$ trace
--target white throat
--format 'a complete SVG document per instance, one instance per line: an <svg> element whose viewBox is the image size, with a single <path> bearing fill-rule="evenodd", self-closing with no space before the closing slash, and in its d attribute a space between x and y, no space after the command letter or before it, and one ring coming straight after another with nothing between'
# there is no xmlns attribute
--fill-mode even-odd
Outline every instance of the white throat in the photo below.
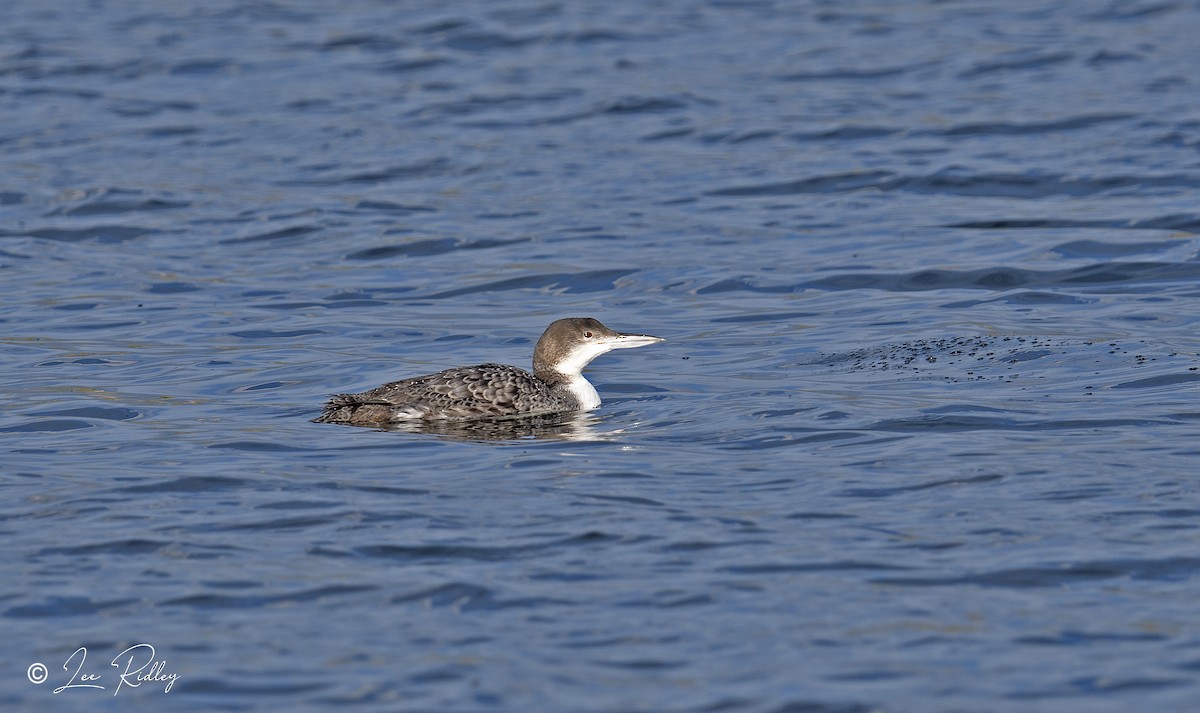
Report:
<svg viewBox="0 0 1200 713"><path fill-rule="evenodd" d="M572 376L566 381L565 386L572 394L578 402L580 410L591 410L600 406L601 400L598 393L591 383L581 374L577 374Z"/></svg>

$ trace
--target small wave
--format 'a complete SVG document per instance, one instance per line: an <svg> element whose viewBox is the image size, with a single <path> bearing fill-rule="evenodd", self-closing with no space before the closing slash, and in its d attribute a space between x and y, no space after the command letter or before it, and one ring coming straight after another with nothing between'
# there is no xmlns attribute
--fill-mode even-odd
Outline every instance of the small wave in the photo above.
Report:
<svg viewBox="0 0 1200 713"><path fill-rule="evenodd" d="M1152 188L1175 188L1193 190L1200 188L1200 176L1188 174L1160 175L1120 175L1080 178L1059 174L1009 174L997 173L971 174L956 170L946 170L934 174L905 176L886 171L870 171L830 174L789 181L729 187L707 191L705 195L725 197L762 197L816 193L835 193L867 190L892 191L925 194L1027 199L1035 199L1056 196L1085 197L1125 190L1130 191Z"/></svg>
<svg viewBox="0 0 1200 713"><path fill-rule="evenodd" d="M160 197L144 197L144 191L109 188L89 193L83 200L56 208L45 215L50 216L87 216L150 212L179 209L189 207L192 203Z"/></svg>
<svg viewBox="0 0 1200 713"><path fill-rule="evenodd" d="M616 269L581 272L577 273L556 273L532 275L485 283L423 296L427 299L442 299L477 293L532 289L559 289L567 293L584 293L608 291L616 288L616 281L639 271L631 269Z"/></svg>
<svg viewBox="0 0 1200 713"><path fill-rule="evenodd" d="M38 228L20 231L0 231L0 237L31 237L39 239L68 243L86 241L94 241L102 244L124 242L163 232L153 228L119 225L93 226L77 228Z"/></svg>
<svg viewBox="0 0 1200 713"><path fill-rule="evenodd" d="M846 273L790 284L762 285L748 278L727 278L696 289L697 294L717 294L727 292L751 292L771 294L785 294L812 290L833 291L875 289L892 292L906 292L957 289L1010 290L1018 288L1033 288L1040 289L1129 284L1138 285L1166 282L1190 283L1200 279L1200 264L1165 262L1105 262L1063 270L1037 270L1003 267L962 270L931 269L904 273Z"/></svg>
<svg viewBox="0 0 1200 713"><path fill-rule="evenodd" d="M1099 220L1039 219L1000 219L949 224L939 227L990 230L1031 229L1115 229L1138 230L1163 230L1194 233L1200 233L1200 217L1195 214L1179 214L1146 219L1128 220L1121 219ZM1153 244L1173 245L1175 241L1165 241Z"/></svg>
<svg viewBox="0 0 1200 713"><path fill-rule="evenodd" d="M1007 60L977 63L969 69L960 73L962 78L973 78L985 75L1005 72L1034 70L1068 62L1075 58L1075 54L1068 52L1038 54L1030 57L1020 57Z"/></svg>
<svg viewBox="0 0 1200 713"><path fill-rule="evenodd" d="M507 240L484 239L471 241L454 238L431 239L411 241L399 244L380 246L357 251L346 255L347 259L356 260L371 260L391 258L396 256L413 257L426 257L461 251L469 251L494 248L529 242L531 238L519 238Z"/></svg>
<svg viewBox="0 0 1200 713"><path fill-rule="evenodd" d="M312 234L321 230L320 226L310 225L298 225L250 235L244 237L224 239L218 242L222 244L239 244L288 240Z"/></svg>
<svg viewBox="0 0 1200 713"><path fill-rule="evenodd" d="M936 587L968 585L1019 589L1049 587L1060 587L1086 581L1120 579L1170 581L1188 581L1200 573L1200 559L1187 556L1162 559L1125 559L1075 562L1065 566L1042 566L1002 569L966 575L943 577L894 577L874 579L874 583L900 586Z"/></svg>

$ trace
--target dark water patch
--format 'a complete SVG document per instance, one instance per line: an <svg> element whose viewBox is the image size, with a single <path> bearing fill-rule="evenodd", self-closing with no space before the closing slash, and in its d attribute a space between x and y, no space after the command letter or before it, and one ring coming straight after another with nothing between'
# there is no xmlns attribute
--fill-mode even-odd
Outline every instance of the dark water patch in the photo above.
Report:
<svg viewBox="0 0 1200 713"><path fill-rule="evenodd" d="M454 582L396 595L389 600L391 604L417 604L434 609L451 608L457 611L498 611L508 609L535 609L548 606L564 606L576 603L567 599L540 597L524 597L502 598L489 588L467 583Z"/></svg>
<svg viewBox="0 0 1200 713"><path fill-rule="evenodd" d="M749 565L739 565L724 567L720 571L736 574L779 574L813 572L865 571L866 572L907 570L912 568L906 566L876 562L846 561L831 561L833 562L765 563Z"/></svg>
<svg viewBox="0 0 1200 713"><path fill-rule="evenodd" d="M955 577L928 578L904 577L875 579L873 583L903 586L950 586L969 585L1021 589L1064 586L1111 579L1124 579L1181 582L1190 580L1200 572L1200 558L1175 557L1163 559L1128 559L1068 562L1060 566L1005 569Z"/></svg>
<svg viewBox="0 0 1200 713"><path fill-rule="evenodd" d="M471 241L454 238L420 240L391 245L373 247L348 254L346 259L357 260L370 260L390 258L398 256L411 257L424 257L444 254L454 252L487 249L529 242L532 238L518 238L506 240L484 239Z"/></svg>
<svg viewBox="0 0 1200 713"><path fill-rule="evenodd" d="M272 241L282 241L305 236L322 230L319 226L303 225L284 228L237 238L221 239L218 244L239 244Z"/></svg>
<svg viewBox="0 0 1200 713"><path fill-rule="evenodd" d="M489 212L476 214L476 219L487 220L511 220L535 217L539 215L539 211L527 210L519 210L521 211Z"/></svg>
<svg viewBox="0 0 1200 713"><path fill-rule="evenodd" d="M364 50L374 52L392 51L406 45L394 35L385 35L374 33L352 33L335 37L318 44L305 47L323 52L330 52L346 50Z"/></svg>
<svg viewBox="0 0 1200 713"><path fill-rule="evenodd" d="M1043 69L1074 60L1075 54L1070 52L1053 52L1024 57L1015 57L1008 60L984 62L977 63L969 69L960 73L962 78L974 78L986 75L1011 72Z"/></svg>
<svg viewBox="0 0 1200 713"><path fill-rule="evenodd" d="M686 668L689 663L685 660L639 659L629 659L625 660L599 660L592 662L596 665L608 668L623 669L634 671L667 671Z"/></svg>
<svg viewBox="0 0 1200 713"><path fill-rule="evenodd" d="M48 433L93 428L96 424L86 421L67 419L45 419L47 420L34 421L22 424L0 428L0 433L29 433L44 432Z"/></svg>
<svg viewBox="0 0 1200 713"><path fill-rule="evenodd" d="M311 307L319 307L329 309L336 309L370 307L386 306L389 302L383 300L371 299L344 299L321 303L281 303L273 305L265 305L264 308L270 309L293 310L300 310L307 309Z"/></svg>
<svg viewBox="0 0 1200 713"><path fill-rule="evenodd" d="M606 114L632 114L673 112L686 108L694 101L690 98L684 97L649 97L627 96L612 101L606 104L600 111Z"/></svg>
<svg viewBox="0 0 1200 713"><path fill-rule="evenodd" d="M157 101L137 99L121 99L112 102L107 106L107 110L118 117L129 118L143 118L155 116L168 112L191 112L197 110L197 105L191 102L173 101Z"/></svg>
<svg viewBox="0 0 1200 713"><path fill-rule="evenodd" d="M497 281L426 295L423 299L443 299L478 293L542 289L557 289L569 294L610 291L616 288L616 281L639 271L632 269L615 269L570 273L561 273L539 274Z"/></svg>
<svg viewBox="0 0 1200 713"><path fill-rule="evenodd" d="M883 138L903 134L904 130L896 127L876 126L846 125L820 131L798 132L788 134L789 138L798 141L854 140Z"/></svg>
<svg viewBox="0 0 1200 713"><path fill-rule="evenodd" d="M687 606L702 606L716 603L716 598L708 594L693 594L686 592L681 592L676 589L668 589L668 591L656 592L650 597L638 597L630 599L621 599L612 604L626 609L682 609Z"/></svg>
<svg viewBox="0 0 1200 713"><path fill-rule="evenodd" d="M781 196L814 193L832 193L854 191L866 188L878 188L884 180L894 174L884 171L869 171L865 172L832 174L812 177L794 181L727 188L709 191L706 195L737 197Z"/></svg>
<svg viewBox="0 0 1200 713"><path fill-rule="evenodd" d="M56 409L36 412L29 414L35 416L60 416L86 418L120 421L125 421L138 418L143 415L142 412L132 409L120 407L111 407L89 406L76 408Z"/></svg>
<svg viewBox="0 0 1200 713"><path fill-rule="evenodd" d="M1145 3L1115 3L1098 10L1082 15L1083 19L1090 20L1126 23L1131 20L1143 20L1157 15L1177 13L1186 7L1181 3L1177 2L1149 2Z"/></svg>
<svg viewBox="0 0 1200 713"><path fill-rule="evenodd" d="M144 555L157 553L166 548L171 547L174 543L170 542L135 538L125 539L74 546L60 546L44 548L37 552L36 556L61 555L85 556L98 554L123 556L126 555Z"/></svg>
<svg viewBox="0 0 1200 713"><path fill-rule="evenodd" d="M596 532L546 542L507 546L489 546L458 544L399 545L391 544L362 546L353 548L352 553L358 556L400 562L504 561L522 559L542 552L564 548L584 547L622 542L623 538ZM320 547L311 549L309 554L342 557L350 553Z"/></svg>
<svg viewBox="0 0 1200 713"><path fill-rule="evenodd" d="M184 282L163 282L159 283L155 283L146 288L145 292L149 294L156 294L160 295L177 294L199 291L201 288L193 284Z"/></svg>
<svg viewBox="0 0 1200 713"><path fill-rule="evenodd" d="M1018 700L1040 700L1058 698L1073 698L1083 695L1111 695L1129 691L1140 691L1145 692L1194 685L1194 681L1187 679L1153 678L1147 677L1132 677L1124 678L1108 676L1086 676L1073 679L1066 683L1058 686L1022 690L1006 693L1003 697Z"/></svg>
<svg viewBox="0 0 1200 713"><path fill-rule="evenodd" d="M905 493L948 487L958 487L964 485L969 485L1001 481L1005 478L1000 475L984 475L968 478L956 478L916 484L912 485L881 488L855 488L844 490L841 494L853 497L882 498Z"/></svg>
<svg viewBox="0 0 1200 713"><path fill-rule="evenodd" d="M545 41L550 42L579 45L588 45L600 43L619 42L632 42L644 38L644 36L613 29L589 28L581 30L555 33L545 36Z"/></svg>
<svg viewBox="0 0 1200 713"><path fill-rule="evenodd" d="M1073 646L1093 644L1149 642L1164 641L1172 638L1167 635L1147 632L1142 632L1130 634L1106 633L1096 633L1067 630L1058 633L1053 636L1024 636L1015 638L1013 643L1049 646Z"/></svg>
<svg viewBox="0 0 1200 713"><path fill-rule="evenodd" d="M218 443L207 446L213 449L225 449L237 451L251 452L278 453L301 452L312 450L308 447L296 446L274 442L242 440L238 441Z"/></svg>
<svg viewBox="0 0 1200 713"><path fill-rule="evenodd" d="M95 241L102 244L117 243L133 240L148 235L159 234L160 230L141 227L112 225L114 226L94 226L75 229L69 228L43 228L24 231L8 231L0 230L0 237L29 237L60 242L68 242Z"/></svg>
<svg viewBox="0 0 1200 713"><path fill-rule="evenodd" d="M679 138L691 135L696 132L696 128L684 127L685 128L671 129L657 132L641 137L641 141L649 142L660 141L675 138Z"/></svg>
<svg viewBox="0 0 1200 713"><path fill-rule="evenodd" d="M289 339L317 334L325 334L325 330L313 329L285 330L255 329L251 330L241 330L228 333L232 336L245 339L260 340Z"/></svg>
<svg viewBox="0 0 1200 713"><path fill-rule="evenodd" d="M453 33L444 40L443 44L448 48L468 52L483 53L501 50L510 50L522 47L536 40L534 36L518 37L497 32L466 31Z"/></svg>
<svg viewBox="0 0 1200 713"><path fill-rule="evenodd" d="M86 597L66 596L64 597L50 597L42 603L15 606L4 611L3 616L10 618L52 619L73 616L91 616L130 605L138 600L130 598L95 601Z"/></svg>
<svg viewBox="0 0 1200 713"><path fill-rule="evenodd" d="M576 496L604 501L652 507L664 507L665 503L648 498L636 496L624 496L600 494L580 493Z"/></svg>
<svg viewBox="0 0 1200 713"><path fill-rule="evenodd" d="M804 319L818 316L818 312L802 311L758 313L712 318L708 321L715 323L736 323L743 324L779 322L787 323L799 319Z"/></svg>
<svg viewBox="0 0 1200 713"><path fill-rule="evenodd" d="M836 68L827 70L803 72L795 72L776 75L777 80L788 82L843 81L847 80L854 81L873 80L898 76L909 72L923 65L908 65L906 66L887 66L871 68Z"/></svg>
<svg viewBox="0 0 1200 713"><path fill-rule="evenodd" d="M955 195L959 196L1034 199L1055 196L1084 197L1111 193L1128 188L1134 193L1143 193L1150 188L1175 188L1193 190L1200 186L1200 178L1187 174L1165 175L1121 175L1079 178L1058 174L1033 175L1023 174L969 174L952 170L926 176L900 177L883 183L877 187L885 191L901 191L923 194Z"/></svg>
<svg viewBox="0 0 1200 713"><path fill-rule="evenodd" d="M104 94L98 91L75 88L36 86L38 87L26 87L8 90L14 97L39 97L54 96L85 100L89 101L102 98ZM40 76L49 76L49 74L39 75L27 74L33 78ZM0 70L0 76L6 73ZM5 93L0 90L0 94Z"/></svg>
<svg viewBox="0 0 1200 713"><path fill-rule="evenodd" d="M870 430L908 433L919 432L1012 431L1091 430L1120 430L1126 428L1142 428L1150 426L1171 425L1170 421L1150 419L1086 418L1029 421L956 415L938 415L885 420L872 425Z"/></svg>
<svg viewBox="0 0 1200 713"><path fill-rule="evenodd" d="M452 174L465 175L475 171L470 167L454 168L450 162L444 159L438 158L416 163L388 166L381 168L351 173L321 182L328 185L341 184L367 183L371 184Z"/></svg>
<svg viewBox="0 0 1200 713"><path fill-rule="evenodd" d="M103 192L97 197L75 205L59 207L47 213L46 216L86 216L149 212L180 209L190 207L188 202L155 198L139 198L141 191L129 191L112 189Z"/></svg>
<svg viewBox="0 0 1200 713"><path fill-rule="evenodd" d="M65 325L58 328L63 331L72 331L105 332L109 330L113 330L137 326L144 324L142 321L113 321L109 322L99 321L89 321L80 323ZM81 360L77 360L73 363L96 363Z"/></svg>
<svg viewBox="0 0 1200 713"><path fill-rule="evenodd" d="M1122 175L1082 178L1058 174L1010 174L994 173L974 174L958 169L948 169L934 174L922 176L904 176L882 171L823 175L791 181L732 187L707 191L706 195L728 197L758 197L851 192L866 190L975 197L1037 199L1056 196L1085 197L1122 191L1140 193L1151 188L1174 188L1188 190L1200 189L1200 177L1189 174L1159 175Z"/></svg>
<svg viewBox="0 0 1200 713"><path fill-rule="evenodd" d="M355 210L376 211L399 215L407 215L419 213L428 213L437 212L437 208L429 206L413 204L402 204L389 201L375 200L360 200L355 205Z"/></svg>
<svg viewBox="0 0 1200 713"><path fill-rule="evenodd" d="M273 532L310 529L341 521L341 517L301 517L279 518L251 522L235 523L230 523L214 527L205 525L204 531L246 531L251 532L260 531Z"/></svg>
<svg viewBox="0 0 1200 713"><path fill-rule="evenodd" d="M1034 291L1020 291L994 298L986 299L965 300L946 303L940 306L946 309L966 309L980 305L1002 303L1016 305L1079 305L1094 304L1098 300L1068 294Z"/></svg>
<svg viewBox="0 0 1200 713"><path fill-rule="evenodd" d="M672 114L686 111L695 105L712 104L710 100L687 94L662 96L628 96L596 103L585 110L553 115L522 118L514 120L500 119L481 121L461 122L457 125L467 128L475 128L496 130L510 128L530 128L548 126L560 126L598 117L611 116L638 116L644 114ZM652 134L642 140L652 141L663 138L661 134Z"/></svg>
<svg viewBox="0 0 1200 713"><path fill-rule="evenodd" d="M1138 230L1167 230L1181 232L1200 233L1200 218L1193 214L1180 214L1137 220L1119 219L1079 220L1061 219L1002 219L956 223L940 227L992 230L1023 229L1115 229ZM1140 243L1136 244L1162 245L1172 247L1185 241L1163 241L1155 243ZM1084 244L1091 241L1078 241Z"/></svg>
<svg viewBox="0 0 1200 713"><path fill-rule="evenodd" d="M346 490L388 496L426 496L431 495L431 491L425 489L382 485L355 485L339 482L323 482L315 483L312 487L330 490Z"/></svg>
<svg viewBox="0 0 1200 713"><path fill-rule="evenodd" d="M468 20L457 18L443 18L437 20L421 23L408 28L407 31L416 35L427 35L440 34L467 27L471 24Z"/></svg>
<svg viewBox="0 0 1200 713"><path fill-rule="evenodd" d="M296 385L301 382L295 381L273 381L238 387L231 390L231 393L244 393L257 391L272 390Z"/></svg>
<svg viewBox="0 0 1200 713"><path fill-rule="evenodd" d="M695 292L702 295L744 291L771 294L786 294L811 290L836 291L874 289L892 292L904 292L958 289L1011 290L1018 288L1040 289L1093 287L1124 284L1141 285L1165 282L1189 282L1200 280L1200 263L1142 262L1105 262L1061 270L1038 270L1004 267L967 270L929 269L906 273L846 273L792 284L760 285L747 278L727 278L699 288Z"/></svg>
<svg viewBox="0 0 1200 713"><path fill-rule="evenodd" d="M188 476L167 480L162 480L117 488L116 491L132 494L182 493L206 493L236 490L249 485L250 481L244 479L221 476Z"/></svg>
<svg viewBox="0 0 1200 713"><path fill-rule="evenodd" d="M289 500L285 500L256 505L254 509L267 510L293 510L316 509L336 507L342 504L338 501Z"/></svg>
<svg viewBox="0 0 1200 713"><path fill-rule="evenodd" d="M1136 389L1157 388L1200 381L1200 373L1182 373L1180 374L1168 374L1123 382L1113 385L1113 389Z"/></svg>
<svg viewBox="0 0 1200 713"><path fill-rule="evenodd" d="M1100 50L1095 52L1087 58L1086 63L1091 66L1101 66L1113 63L1138 62L1145 60L1145 55L1133 52L1128 52L1105 50Z"/></svg>
<svg viewBox="0 0 1200 713"><path fill-rule="evenodd" d="M1032 135L1090 128L1092 126L1135 118L1139 115L1124 113L1091 115L1046 122L997 122L962 124L943 129L937 132L944 136L1028 135Z"/></svg>
<svg viewBox="0 0 1200 713"><path fill-rule="evenodd" d="M513 93L477 95L462 100L428 105L412 112L409 116L428 116L432 115L452 117L473 115L478 113L503 109L510 111L527 107L554 104L566 99L576 97L582 93L577 90L559 90L532 94Z"/></svg>
<svg viewBox="0 0 1200 713"><path fill-rule="evenodd" d="M752 546L769 544L768 540L753 539L749 540L742 540L721 542L706 540L697 540L683 541L668 543L660 548L665 552L699 552L734 547Z"/></svg>
<svg viewBox="0 0 1200 713"><path fill-rule="evenodd" d="M850 431L822 431L815 429L787 429L794 432L799 432L804 435L772 435L760 437L743 437L734 442L723 444L719 448L732 451L751 451L799 446L831 443L841 441L853 441L863 439L863 434Z"/></svg>
<svg viewBox="0 0 1200 713"><path fill-rule="evenodd" d="M304 695L330 688L332 684L314 682L311 676L305 676L303 681L276 682L264 684L234 683L228 680L199 677L193 678L180 678L178 683L173 687L173 691L191 695L202 694L217 696L234 696L241 700L248 696L253 700L258 697L269 697L274 698L285 695Z"/></svg>
<svg viewBox="0 0 1200 713"><path fill-rule="evenodd" d="M377 70L385 73L400 74L429 69L453 63L455 61L449 57L434 55L423 56L392 60L378 65Z"/></svg>
<svg viewBox="0 0 1200 713"><path fill-rule="evenodd" d="M1135 254L1168 251L1189 244L1188 240L1151 241L1136 243L1114 243L1091 240L1077 240L1055 246L1051 250L1065 257L1078 258L1102 258L1121 257Z"/></svg>
<svg viewBox="0 0 1200 713"><path fill-rule="evenodd" d="M169 73L173 75L210 75L224 73L231 73L239 69L238 64L230 60L219 58L212 59L196 59L177 63L169 68Z"/></svg>
<svg viewBox="0 0 1200 713"><path fill-rule="evenodd" d="M773 138L778 135L778 132L767 130L751 130L753 131L735 132L721 132L714 134L706 134L701 136L701 140L707 143L714 143L719 142L729 144L739 144Z"/></svg>
<svg viewBox="0 0 1200 713"><path fill-rule="evenodd" d="M375 591L380 588L375 585L328 585L326 586L273 595L232 595L207 593L173 598L159 602L157 606L171 606L210 609L257 609L266 606L285 604L298 604L316 601L326 601L360 593Z"/></svg>

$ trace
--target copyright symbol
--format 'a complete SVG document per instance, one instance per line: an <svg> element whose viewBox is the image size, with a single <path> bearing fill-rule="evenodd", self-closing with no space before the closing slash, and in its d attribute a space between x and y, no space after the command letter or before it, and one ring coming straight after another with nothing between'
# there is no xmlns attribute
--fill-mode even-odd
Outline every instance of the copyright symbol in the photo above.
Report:
<svg viewBox="0 0 1200 713"><path fill-rule="evenodd" d="M35 662L28 667L27 672L27 677L30 682L34 684L42 684L47 680L48 674L47 666L39 662Z"/></svg>

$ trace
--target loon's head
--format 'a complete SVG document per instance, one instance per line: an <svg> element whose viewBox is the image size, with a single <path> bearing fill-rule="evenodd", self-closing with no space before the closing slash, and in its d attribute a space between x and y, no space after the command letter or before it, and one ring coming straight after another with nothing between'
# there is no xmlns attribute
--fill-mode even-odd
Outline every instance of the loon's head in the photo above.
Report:
<svg viewBox="0 0 1200 713"><path fill-rule="evenodd" d="M533 361L534 373L540 375L555 374L571 377L580 375L583 368L598 356L613 349L638 347L665 341L661 338L647 335L620 333L608 328L594 318L564 318L551 323L539 340L535 348Z"/></svg>

